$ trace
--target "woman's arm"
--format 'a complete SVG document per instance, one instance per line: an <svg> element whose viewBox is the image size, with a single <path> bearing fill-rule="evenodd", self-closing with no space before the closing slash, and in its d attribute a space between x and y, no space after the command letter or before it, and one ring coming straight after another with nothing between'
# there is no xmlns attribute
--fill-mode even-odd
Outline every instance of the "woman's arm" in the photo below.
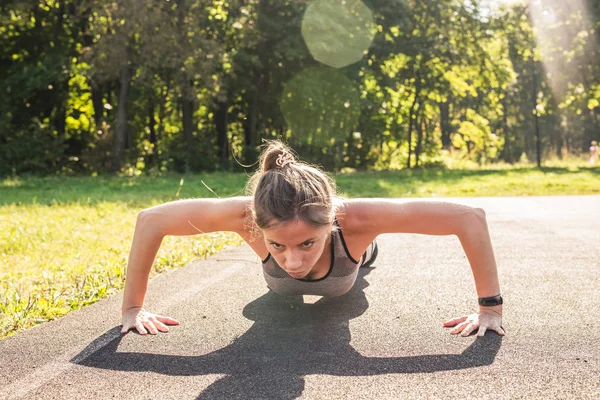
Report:
<svg viewBox="0 0 600 400"><path fill-rule="evenodd" d="M139 214L137 220L127 266L126 279L122 306L123 322L123 331L135 326L139 332L145 334L145 327L152 333L156 333L157 328L164 331L168 330L161 319L177 322L167 317L158 317L152 315L146 319L139 316L143 311L144 300L147 289L149 274L155 258L164 237L170 235L189 235L219 231L233 231L242 234L247 210L247 198L240 197L227 199L195 199L175 201L143 210Z"/></svg>
<svg viewBox="0 0 600 400"><path fill-rule="evenodd" d="M131 248L128 260L126 275L126 281L122 305L122 314L133 308L142 309L147 288L148 278L151 269L155 258L164 237L157 228L153 226L149 218L148 214L143 211L138 214Z"/></svg>
<svg viewBox="0 0 600 400"><path fill-rule="evenodd" d="M488 297L500 294L497 267L484 210L454 203L426 201L405 201L382 199L360 199L346 202L349 223L354 230L363 232L371 238L383 233L412 233L434 235L456 235L460 241L470 264L474 278L478 297ZM480 312L490 313L502 316L502 305L491 307L480 307ZM451 333L466 332L470 333L475 327L467 325L463 326L459 325ZM456 322L463 317L446 322L449 327L451 322ZM466 323L465 319L459 323Z"/></svg>

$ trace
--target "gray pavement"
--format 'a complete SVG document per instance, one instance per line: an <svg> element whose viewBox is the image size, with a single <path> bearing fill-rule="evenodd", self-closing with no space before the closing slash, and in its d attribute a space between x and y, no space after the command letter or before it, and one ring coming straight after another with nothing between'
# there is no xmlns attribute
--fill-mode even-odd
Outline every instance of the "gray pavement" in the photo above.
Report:
<svg viewBox="0 0 600 400"><path fill-rule="evenodd" d="M443 199L485 208L498 263L505 304L503 326L508 334L503 338L489 331L484 338L454 336L441 326L441 321L476 310L476 295L470 269L457 238L399 234L379 237L380 254L373 268L363 270L352 292L332 299L309 296L283 297L268 293L257 257L244 245L152 279L146 304L149 310L177 318L183 324L157 336L120 335L120 294L0 342L0 398L12 399L145 398L180 399L228 398L330 399L355 398L454 398L509 399L554 398L600 399L600 196L549 197Z"/></svg>

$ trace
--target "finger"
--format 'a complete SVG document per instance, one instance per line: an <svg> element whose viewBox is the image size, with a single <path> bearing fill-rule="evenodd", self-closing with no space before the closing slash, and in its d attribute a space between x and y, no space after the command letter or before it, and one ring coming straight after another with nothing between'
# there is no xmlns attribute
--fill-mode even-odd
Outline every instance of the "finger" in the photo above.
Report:
<svg viewBox="0 0 600 400"><path fill-rule="evenodd" d="M135 327L137 330L141 335L145 335L148 333L146 329L144 327L141 321L137 321L139 322L136 322Z"/></svg>
<svg viewBox="0 0 600 400"><path fill-rule="evenodd" d="M158 331L151 320L145 320L144 322L143 320L144 328L145 326L150 333L150 334L154 335L158 333Z"/></svg>
<svg viewBox="0 0 600 400"><path fill-rule="evenodd" d="M155 318L152 318L151 320L154 324L158 331L164 332L168 332L169 330L169 328L164 324Z"/></svg>
<svg viewBox="0 0 600 400"><path fill-rule="evenodd" d="M451 334L455 334L460 332L470 323L468 322L464 322L453 328L450 332Z"/></svg>
<svg viewBox="0 0 600 400"><path fill-rule="evenodd" d="M443 323L444 326L454 326L466 320L467 318L467 316L462 316L464 317L458 317L450 320Z"/></svg>
<svg viewBox="0 0 600 400"><path fill-rule="evenodd" d="M131 325L123 325L121 331L122 334L124 334L128 332L132 327Z"/></svg>
<svg viewBox="0 0 600 400"><path fill-rule="evenodd" d="M484 336L486 331L487 331L487 327L485 326L480 326L479 330L477 334L478 337L482 337Z"/></svg>
<svg viewBox="0 0 600 400"><path fill-rule="evenodd" d="M156 316L156 319L161 322L170 325L177 325L181 324L176 320L172 318L164 316Z"/></svg>
<svg viewBox="0 0 600 400"><path fill-rule="evenodd" d="M471 323L462 331L461 335L464 337L465 337L469 335L476 329L480 326L479 325L478 323Z"/></svg>
<svg viewBox="0 0 600 400"><path fill-rule="evenodd" d="M502 327L497 327L499 328L495 328L495 331L501 336L505 336L505 333Z"/></svg>

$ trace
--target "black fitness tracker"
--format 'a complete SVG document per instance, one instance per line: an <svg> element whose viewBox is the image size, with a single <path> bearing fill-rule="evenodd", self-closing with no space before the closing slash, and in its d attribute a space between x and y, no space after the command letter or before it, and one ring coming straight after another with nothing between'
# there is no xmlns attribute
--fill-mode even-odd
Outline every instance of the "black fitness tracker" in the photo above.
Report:
<svg viewBox="0 0 600 400"><path fill-rule="evenodd" d="M503 299L501 295L498 295L494 296L478 298L478 302L480 306L491 306L502 305L503 303Z"/></svg>

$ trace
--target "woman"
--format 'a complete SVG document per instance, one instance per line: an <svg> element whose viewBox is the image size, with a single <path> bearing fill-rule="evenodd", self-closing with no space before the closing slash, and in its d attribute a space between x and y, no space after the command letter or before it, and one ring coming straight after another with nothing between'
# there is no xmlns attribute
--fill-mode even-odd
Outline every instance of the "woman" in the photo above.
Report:
<svg viewBox="0 0 600 400"><path fill-rule="evenodd" d="M144 210L139 213L128 263L122 310L122 333L135 328L140 334L168 332L168 325L178 325L177 321L169 317L155 315L143 309L149 273L162 240L166 235L191 235L201 232L230 231L238 233L262 260L264 277L270 289L281 294L310 294L326 296L339 296L349 291L356 279L359 267L371 265L377 254L376 236L385 233L414 233L436 235L457 235L468 258L474 276L480 307L478 313L449 320L442 325L453 328L449 333L466 336L475 331L481 337L488 329L504 335L501 325L502 306L496 265L484 210L461 205L439 202L403 202L383 199L361 199L343 200L336 197L333 184L323 171L298 161L284 144L273 140L261 154L259 169L249 182L248 189L252 196L221 199L196 199L171 202Z"/></svg>

